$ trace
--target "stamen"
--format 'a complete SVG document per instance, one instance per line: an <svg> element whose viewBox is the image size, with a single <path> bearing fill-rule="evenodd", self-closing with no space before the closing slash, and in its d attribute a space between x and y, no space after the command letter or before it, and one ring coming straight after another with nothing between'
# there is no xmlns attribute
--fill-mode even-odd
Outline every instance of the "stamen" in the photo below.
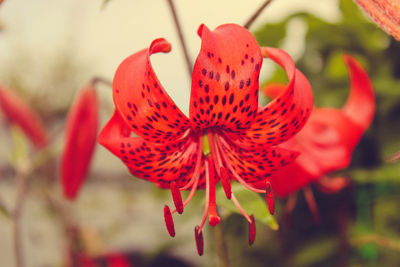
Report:
<svg viewBox="0 0 400 267"><path fill-rule="evenodd" d="M203 155L203 138L200 137L198 140L197 152L196 153L197 157L196 162L195 169L193 173L193 177L192 177L191 181L184 186L180 188L181 191L186 190L189 188L193 187L192 186L196 181L196 175L198 174L200 175L201 160Z"/></svg>
<svg viewBox="0 0 400 267"><path fill-rule="evenodd" d="M236 172L233 167L230 163L227 156L224 152L220 145L223 144L228 148L229 148L227 143L222 142L222 137L220 137L215 139L217 143L217 148L219 148L219 150L221 157L224 161L226 165L231 172L239 183L246 187L248 189L254 192L259 193L266 193L266 190L258 189L253 187L245 182Z"/></svg>
<svg viewBox="0 0 400 267"><path fill-rule="evenodd" d="M194 234L195 238L197 251L200 257L201 255L202 257L204 250L204 241L202 232L198 225L196 226L194 230Z"/></svg>
<svg viewBox="0 0 400 267"><path fill-rule="evenodd" d="M205 161L206 177L206 189L205 204L203 216L202 220L199 227L199 231L201 231L204 225L205 221L206 220L209 208L210 190L210 181L208 171L208 160Z"/></svg>
<svg viewBox="0 0 400 267"><path fill-rule="evenodd" d="M174 222L173 221L172 215L168 206L166 204L164 207L164 217L167 229L170 236L173 237L175 236Z"/></svg>
<svg viewBox="0 0 400 267"><path fill-rule="evenodd" d="M185 201L183 203L183 207L185 207L190 201L194 195L194 194L197 189L198 183L200 178L202 162L203 152L202 153L203 143L203 138L199 138L198 148L197 153L197 158L195 168L191 182L189 183L185 186L179 189L181 190L185 190L189 188L191 185L191 190ZM172 211L172 214L178 211L176 209Z"/></svg>
<svg viewBox="0 0 400 267"><path fill-rule="evenodd" d="M220 173L221 183L227 198L227 199L231 199L231 193L232 195L230 180L229 173L227 169L223 166L220 169Z"/></svg>
<svg viewBox="0 0 400 267"><path fill-rule="evenodd" d="M231 194L231 198L233 202L240 212L246 219L251 225L251 221L252 222L250 218L251 217L249 217L241 206L237 199L236 198L233 192Z"/></svg>
<svg viewBox="0 0 400 267"><path fill-rule="evenodd" d="M308 186L303 189L305 199L308 205L313 216L313 219L316 224L319 224L320 222L320 217L317 205L313 194L310 187Z"/></svg>
<svg viewBox="0 0 400 267"><path fill-rule="evenodd" d="M209 216L209 223L212 227L213 226L217 225L220 221L221 220L217 213L216 206L215 185L215 179L214 166L212 163L213 159L212 158L213 154L210 154L208 158L207 157L208 164L206 165L206 179L208 180L209 186L209 212L208 210ZM209 168L207 168L208 165Z"/></svg>
<svg viewBox="0 0 400 267"><path fill-rule="evenodd" d="M272 215L274 214L275 206L275 201L274 194L272 188L271 183L268 179L266 182L266 192L265 197L266 195L266 200L270 214Z"/></svg>
<svg viewBox="0 0 400 267"><path fill-rule="evenodd" d="M177 185L175 181L173 181L172 183L171 181L170 187L172 195L172 196L177 212L182 215L184 208L182 200L181 194Z"/></svg>
<svg viewBox="0 0 400 267"><path fill-rule="evenodd" d="M249 233L248 240L250 246L254 243L256 235L256 228L255 221L253 213L252 215L250 215L251 222L249 224L249 230L248 235Z"/></svg>

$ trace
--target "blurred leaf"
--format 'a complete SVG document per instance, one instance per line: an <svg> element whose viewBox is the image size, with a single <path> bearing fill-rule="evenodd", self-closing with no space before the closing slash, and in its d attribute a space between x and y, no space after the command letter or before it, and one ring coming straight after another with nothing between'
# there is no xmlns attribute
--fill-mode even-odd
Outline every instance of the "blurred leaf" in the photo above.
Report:
<svg viewBox="0 0 400 267"><path fill-rule="evenodd" d="M12 153L9 154L9 160L11 165L16 169L26 168L28 166L26 166L28 162L28 143L26 138L22 131L21 131L19 127L12 125L11 125L10 129L14 147Z"/></svg>
<svg viewBox="0 0 400 267"><path fill-rule="evenodd" d="M318 240L314 240L312 243L301 247L301 249L295 253L294 257L292 260L292 266L310 266L317 263L322 261L327 258L331 257L335 252L337 248L337 240L334 238L328 238L326 239Z"/></svg>
<svg viewBox="0 0 400 267"><path fill-rule="evenodd" d="M0 200L0 215L3 215L4 217L11 218L11 214L9 212L7 208L1 198Z"/></svg>
<svg viewBox="0 0 400 267"><path fill-rule="evenodd" d="M373 169L356 169L350 172L351 179L357 183L362 184L382 182L389 182L395 184L400 184L400 164L386 164L379 168Z"/></svg>
<svg viewBox="0 0 400 267"><path fill-rule="evenodd" d="M249 215L254 214L255 219L269 226L273 230L278 230L279 226L277 222L273 216L269 212L264 199L260 197L260 195L251 191L247 189L243 186L239 184L232 184L232 191L235 195L242 207ZM240 212L236 207L232 201L227 199L224 191L220 185L216 191L218 205L227 209L233 212L241 214Z"/></svg>

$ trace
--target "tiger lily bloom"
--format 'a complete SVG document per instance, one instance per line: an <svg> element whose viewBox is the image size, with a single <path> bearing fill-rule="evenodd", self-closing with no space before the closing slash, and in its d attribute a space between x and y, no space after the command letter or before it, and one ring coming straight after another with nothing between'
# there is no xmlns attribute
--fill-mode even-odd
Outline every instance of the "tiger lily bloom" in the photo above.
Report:
<svg viewBox="0 0 400 267"><path fill-rule="evenodd" d="M37 113L23 98L13 91L0 85L0 107L5 117L9 123L14 124L21 128L21 129L27 137L32 143L36 149L42 148L48 144L48 140L47 131L40 116Z"/></svg>
<svg viewBox="0 0 400 267"><path fill-rule="evenodd" d="M271 176L271 182L275 192L280 197L285 197L303 188L306 188L309 183L316 182L321 191L328 193L335 193L348 184L348 180L342 177L331 178L326 176L331 172L343 169L350 165L352 153L365 131L369 126L373 119L375 108L375 97L372 84L366 72L356 60L347 54L344 58L350 74L350 94L346 102L343 107L339 109L333 108L314 108L308 121L304 128L293 138L281 145L283 148L296 150L301 153L294 162L280 169ZM265 87L264 92L267 96L273 97L284 89L284 85L275 84L275 85ZM305 200L309 200L310 208L314 206L312 195L308 195ZM304 192L307 194L313 193L308 189Z"/></svg>
<svg viewBox="0 0 400 267"><path fill-rule="evenodd" d="M86 178L94 151L96 143L98 127L98 116L99 104L96 89L93 82L80 90L76 96L70 109L67 117L65 135L65 142L63 152L61 158L61 180L64 196L71 200L76 198Z"/></svg>
<svg viewBox="0 0 400 267"><path fill-rule="evenodd" d="M99 135L99 142L123 161L133 175L154 183L159 187L171 190L175 208L171 211L168 205L164 206L164 217L169 234L174 237L175 233L172 214L182 212L193 196L196 190L205 188L205 208L201 224L195 227L195 237L198 253L203 254L203 240L202 229L208 216L209 225L213 226L221 222L217 212L215 189L216 184L220 180L227 197L232 201L249 223L249 244L253 243L255 236L255 227L254 216L246 214L231 189L231 181L236 181L252 191L265 194L271 211L273 213L273 195L268 177L276 170L292 161L298 153L275 146L294 136L305 123L312 109L312 91L306 78L296 69L293 61L289 55L280 49L260 47L249 31L239 25L225 24L211 31L204 25L199 26L198 33L202 40L201 49L193 68L189 119L178 109L161 85L154 72L149 59L151 54L170 51L172 46L164 39L155 39L148 48L138 52L125 59L117 69L113 82L113 97L116 108L113 116ZM258 107L259 75L263 57L268 57L277 63L287 72L289 83L281 94L268 105L264 107ZM191 190L187 197L183 201L180 191ZM133 132L139 137L130 137Z"/></svg>

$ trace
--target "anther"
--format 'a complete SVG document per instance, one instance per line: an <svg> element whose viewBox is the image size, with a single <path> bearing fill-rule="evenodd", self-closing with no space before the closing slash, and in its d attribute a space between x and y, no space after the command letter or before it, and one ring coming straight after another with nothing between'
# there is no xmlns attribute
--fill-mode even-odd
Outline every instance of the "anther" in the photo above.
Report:
<svg viewBox="0 0 400 267"><path fill-rule="evenodd" d="M222 186L226 195L227 199L231 199L231 195L232 191L231 190L231 186L230 181L229 174L228 170L224 167L221 167L220 170L220 176Z"/></svg>
<svg viewBox="0 0 400 267"><path fill-rule="evenodd" d="M269 211L272 215L274 214L275 206L275 200L274 195L271 184L269 180L267 180L266 183L266 200L268 207Z"/></svg>
<svg viewBox="0 0 400 267"><path fill-rule="evenodd" d="M255 221L253 213L252 215L250 215L251 222L249 224L249 232L248 241L250 246L254 243L256 234L256 228Z"/></svg>
<svg viewBox="0 0 400 267"><path fill-rule="evenodd" d="M199 231L199 226L196 226L194 230L194 234L195 238L197 251L200 257L201 255L202 257L204 250L204 241L202 231Z"/></svg>
<svg viewBox="0 0 400 267"><path fill-rule="evenodd" d="M175 236L174 222L173 221L172 215L168 206L166 204L164 207L164 217L167 229L170 236L173 237Z"/></svg>
<svg viewBox="0 0 400 267"><path fill-rule="evenodd" d="M172 195L173 200L177 211L181 215L184 209L184 208L180 191L175 181L173 181L172 183L171 181L170 187Z"/></svg>

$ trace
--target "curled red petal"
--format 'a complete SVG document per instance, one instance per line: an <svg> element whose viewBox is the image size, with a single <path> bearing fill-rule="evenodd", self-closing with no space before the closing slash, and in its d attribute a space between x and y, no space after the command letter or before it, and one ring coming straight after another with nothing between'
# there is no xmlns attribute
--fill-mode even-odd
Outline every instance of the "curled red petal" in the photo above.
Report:
<svg viewBox="0 0 400 267"><path fill-rule="evenodd" d="M285 84L279 83L269 83L271 84L267 84L261 88L261 89L266 97L271 98L275 98L277 97L285 90L286 86Z"/></svg>
<svg viewBox="0 0 400 267"><path fill-rule="evenodd" d="M256 228L254 215L252 215L254 214L250 215L251 223L249 223L249 229L248 242L250 246L254 243L256 235Z"/></svg>
<svg viewBox="0 0 400 267"><path fill-rule="evenodd" d="M377 25L398 40L400 40L400 2L391 0L355 0L358 5L375 21Z"/></svg>
<svg viewBox="0 0 400 267"><path fill-rule="evenodd" d="M196 226L194 230L194 234L195 238L197 251L199 256L202 256L204 252L204 243L203 234L201 230L199 233L199 226Z"/></svg>
<svg viewBox="0 0 400 267"><path fill-rule="evenodd" d="M351 161L352 152L360 140L364 132L371 122L374 114L375 106L375 99L372 85L366 73L358 62L349 56L345 56L345 60L349 68L351 84L350 95L346 103L342 109L326 108L315 108L312 113L307 124L302 131L293 138L280 146L289 149L296 149L302 153L294 163L281 169L271 177L271 181L276 194L281 197L285 196L306 186L306 185L319 179L329 172L336 171L347 167Z"/></svg>
<svg viewBox="0 0 400 267"><path fill-rule="evenodd" d="M164 39L155 39L148 49L145 49L130 56L123 61L118 68L115 74L113 82L113 97L116 108L129 128L138 135L148 140L155 142L160 142L176 140L184 134L189 126L189 122L187 118L174 103L160 83L153 70L150 60L150 55L159 52L169 52L171 48L170 44Z"/></svg>
<svg viewBox="0 0 400 267"><path fill-rule="evenodd" d="M375 96L372 84L366 72L360 64L354 58L349 55L345 55L344 58L347 65L349 71L350 81L350 94L345 104L342 109L344 113L356 123L360 125L363 130L367 129L372 122L375 110Z"/></svg>
<svg viewBox="0 0 400 267"><path fill-rule="evenodd" d="M171 212L168 206L166 204L164 207L164 218L167 229L170 236L173 237L175 236L175 232L174 223Z"/></svg>
<svg viewBox="0 0 400 267"><path fill-rule="evenodd" d="M195 134L190 133L182 139L174 142L160 144L151 142L139 137L130 137L131 131L119 114L116 110L113 116L100 133L98 140L100 144L107 148L111 152L122 160L132 174L138 177L154 183L158 186L164 188L170 188L170 182L175 181L180 189L191 181L197 158L199 148L198 139L199 137ZM202 167L199 187L204 187L205 183L204 174L204 169Z"/></svg>
<svg viewBox="0 0 400 267"><path fill-rule="evenodd" d="M222 127L234 130L241 130L249 127L257 111L258 103L258 79L260 70L262 63L262 57L260 49L255 39L248 30L238 25L232 24L226 24L220 26L211 32L204 24L200 27L198 32L202 39L202 45L193 70L191 95L190 106L190 120L195 129L203 129L214 126Z"/></svg>
<svg viewBox="0 0 400 267"><path fill-rule="evenodd" d="M61 160L61 179L64 196L69 199L75 199L86 178L94 151L96 142L98 128L99 104L96 90L91 84L79 91L69 111L66 123L65 142Z"/></svg>
<svg viewBox="0 0 400 267"><path fill-rule="evenodd" d="M26 102L15 92L0 85L0 107L4 115L9 122L18 126L19 126L24 133L29 139L37 149L42 148L48 144L48 139L47 132L41 119L39 115L34 111L30 105Z"/></svg>

